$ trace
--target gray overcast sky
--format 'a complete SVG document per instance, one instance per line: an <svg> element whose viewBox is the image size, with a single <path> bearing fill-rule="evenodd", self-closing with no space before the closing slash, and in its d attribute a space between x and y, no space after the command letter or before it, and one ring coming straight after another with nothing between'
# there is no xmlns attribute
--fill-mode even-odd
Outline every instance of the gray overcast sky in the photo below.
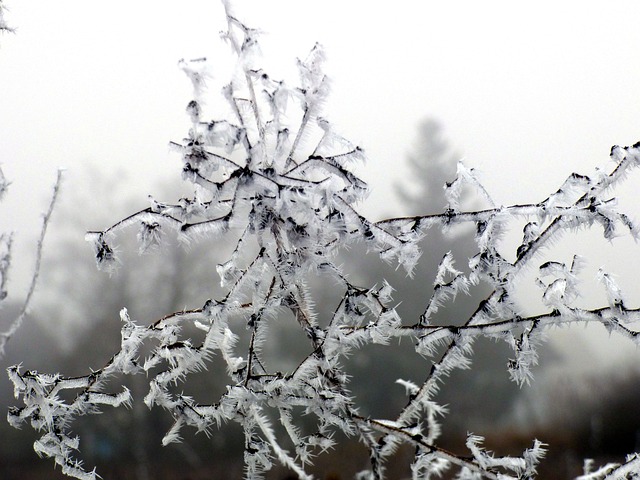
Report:
<svg viewBox="0 0 640 480"><path fill-rule="evenodd" d="M265 54L277 58L278 68L293 64L294 56L304 56L316 40L324 44L328 54L327 71L334 80L334 94L328 106L330 117L348 137L362 144L371 159L362 174L374 187L369 209L387 202L389 173L396 174L413 142L416 122L428 114L443 121L448 137L465 153L467 165L478 167L499 204L524 199L551 189L574 168L591 169L614 143L629 144L639 140L640 84L640 31L633 20L640 17L640 3L635 1L448 1L397 1L392 8L387 2L316 0L237 0L238 15L265 31ZM17 35L3 35L0 54L2 164L14 182L29 181L29 193L36 201L58 164L74 168L91 160L111 172L121 168L139 183L145 197L151 182L139 178L170 174L178 168L178 159L165 150L168 140L182 137L188 124L183 112L191 87L175 64L181 57L214 56L221 48L217 33L223 28L220 4L214 0L186 0L179 4L146 0L97 3L80 0L9 2L9 19L17 28Z"/></svg>
<svg viewBox="0 0 640 480"><path fill-rule="evenodd" d="M263 51L285 75L291 70L295 56L303 57L317 40L326 47L333 88L327 115L345 136L365 147L370 163L358 172L374 188L364 211L376 218L394 202L389 180L402 178L404 158L412 146L417 122L427 115L442 120L447 138L465 155L465 163L478 169L487 189L499 204L538 200L555 190L572 170L588 173L607 157L611 144L631 144L640 140L640 28L640 1L578 1L407 1L384 2L333 0L237 0L237 15L264 31ZM96 175L112 178L115 172L122 172L123 189L137 187L141 207L159 180L179 175L180 159L166 149L169 140L180 140L189 126L183 109L190 97L190 83L176 65L179 58L211 57L226 50L217 33L224 28L221 5L215 0L89 2L85 0L7 0L8 20L18 32L0 37L0 163L13 185L9 196L1 207L1 230L17 229L18 254L27 250L34 238L58 166L68 167L65 189L81 188L88 178L78 174L86 164L95 165ZM19 272L31 268L21 257L16 258ZM92 223L89 214L86 228L103 228Z"/></svg>

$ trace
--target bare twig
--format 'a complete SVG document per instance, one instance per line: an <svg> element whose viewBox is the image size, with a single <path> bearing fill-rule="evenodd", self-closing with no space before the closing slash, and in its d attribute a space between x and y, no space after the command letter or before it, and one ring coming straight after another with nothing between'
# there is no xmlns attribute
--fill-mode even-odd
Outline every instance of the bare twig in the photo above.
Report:
<svg viewBox="0 0 640 480"><path fill-rule="evenodd" d="M5 347L7 343L18 330L26 318L37 284L40 272L45 237L50 221L59 193L63 174L63 170L58 170L55 184L53 188L53 193L47 211L44 216L39 238L37 242L36 251L36 257L34 269L31 279L31 282L26 297L18 315L11 323L5 332L0 333L0 359L5 355Z"/></svg>

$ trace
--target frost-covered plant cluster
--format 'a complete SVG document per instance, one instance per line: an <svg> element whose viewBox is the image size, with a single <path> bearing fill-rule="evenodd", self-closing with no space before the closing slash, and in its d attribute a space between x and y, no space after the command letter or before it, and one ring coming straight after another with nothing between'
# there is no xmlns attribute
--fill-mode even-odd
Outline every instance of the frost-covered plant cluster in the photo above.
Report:
<svg viewBox="0 0 640 480"><path fill-rule="evenodd" d="M328 80L322 72L323 50L316 44L306 59L297 61L301 80L297 87L273 78L261 68L257 32L234 17L225 1L229 29L223 36L237 57L237 71L222 93L229 107L224 117L205 118L206 60L183 61L180 65L193 84L194 96L186 108L192 124L186 139L171 145L183 156L182 178L194 185L194 196L169 204L151 199L151 206L102 231L88 233L99 267L109 270L117 263L113 240L126 227L137 226L141 252L161 243L166 232L176 232L182 240L233 238L228 259L216 271L225 293L197 308L171 313L149 325L140 325L122 309L122 343L106 366L78 378L9 368L16 395L25 405L10 409L8 419L16 428L26 422L43 434L34 447L39 454L53 458L67 475L85 480L98 477L75 457L81 441L72 434L72 420L107 408L131 405L130 391L107 382L115 376L141 374L150 380L145 405L165 409L174 421L161 443L179 442L185 428L214 435L217 427L226 422L239 423L244 433L244 462L247 479L259 479L277 463L307 480L314 457L334 449L339 432L356 437L369 451L370 467L357 475L361 479L384 479L386 462L403 443L414 448L411 470L414 479L436 478L447 471L465 479L533 478L546 449L537 439L520 457L500 456L485 449L480 435L468 434L467 451L454 453L438 446L441 424L450 413L437 401L438 388L453 370L469 368L474 340L482 336L505 342L514 350L507 369L518 384L529 382L541 336L550 326L575 322L599 322L637 342L638 334L628 326L640 318L640 310L627 307L611 276L602 271L601 280L610 301L599 308L585 309L577 307L579 256L570 264L548 261L536 267L536 254L562 232L600 225L607 239L624 229L637 238L637 230L627 216L615 210L609 191L640 161L640 145L612 148L613 170L590 176L572 174L557 191L538 203L496 207L470 170L460 165L456 179L446 186L448 206L442 214L369 221L355 207L367 194L367 185L353 173L353 165L364 158L362 150L337 134L322 113L328 92ZM443 257L420 318L400 318L392 298L393 288L382 279L376 287L352 284L336 261L336 254L352 243L363 242L385 261L401 265L410 274L420 255L418 243L431 228L446 229L455 224L473 224L478 250L465 273L457 269L450 254ZM345 358L370 343L384 345L408 336L425 360L424 382L397 379L406 390L406 404L394 418L378 419L361 414L350 393L350 380L343 366ZM269 339L269 324L283 318L305 334L308 354L291 371L276 370L264 356L262 348ZM206 369L214 355L224 359L229 385L217 400L204 404L183 393L193 374ZM453 325L434 324L434 313L482 281L492 290L467 319ZM526 317L513 301L524 268L537 268L545 312ZM585 466L585 478L613 478L629 471L639 474L638 459L631 455L625 465ZM498 240L512 219L526 223L521 243L512 254L502 252ZM338 284L341 292L332 305L315 306L310 285L317 280ZM492 206L469 212L461 208L460 193L470 185Z"/></svg>

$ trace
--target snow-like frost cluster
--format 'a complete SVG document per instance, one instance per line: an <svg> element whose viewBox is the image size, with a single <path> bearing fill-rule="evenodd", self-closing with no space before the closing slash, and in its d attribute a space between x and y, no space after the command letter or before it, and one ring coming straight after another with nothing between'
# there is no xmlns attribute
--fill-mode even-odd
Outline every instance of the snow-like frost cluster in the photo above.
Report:
<svg viewBox="0 0 640 480"><path fill-rule="evenodd" d="M537 203L497 207L469 169L460 164L457 178L447 185L447 208L442 214L369 221L355 207L367 195L367 186L351 169L364 158L363 150L337 134L322 113L328 94L328 82L322 71L323 49L317 44L305 60L299 60L300 83L297 87L274 79L260 67L257 32L236 19L225 2L229 30L223 35L238 59L236 74L223 90L230 112L225 118L204 119L206 59L179 62L193 84L194 96L186 108L192 126L183 141L170 144L182 157L182 179L193 184L194 195L169 204L150 198L151 205L101 232L87 232L98 266L109 270L117 264L116 250L110 242L126 227L137 226L141 253L162 243L164 233L172 230L185 239L234 237L234 250L217 271L225 294L197 308L171 313L147 326L140 326L122 309L122 344L107 365L82 377L71 378L9 368L16 395L25 405L9 410L9 420L15 427L27 422L43 435L34 445L38 454L53 458L67 475L85 480L98 477L74 458L80 442L70 433L73 418L99 412L101 408L127 406L132 401L128 390L110 392L105 381L117 374L145 374L150 379L145 405L167 410L175 422L161 441L164 445L180 440L185 427L210 433L226 421L240 423L245 435L244 461L248 480L260 478L278 462L305 480L314 457L332 449L336 431L357 437L370 452L371 468L358 474L360 479L384 479L386 462L402 443L413 446L415 454L411 467L413 479L435 478L446 472L457 472L457 479L533 478L546 449L538 440L519 457L493 455L482 447L482 437L469 434L466 452L452 453L437 446L443 420L450 413L436 400L439 387L454 369L470 368L474 339L483 336L506 342L514 351L508 367L514 382L529 382L543 332L551 326L569 322L600 322L635 341L639 335L628 326L640 317L639 309L628 308L609 273L600 274L609 299L608 305L592 310L577 308L579 257L571 265L550 261L539 265L539 284L546 313L524 316L513 300L519 274L535 260L536 254L564 231L600 224L607 239L625 228L637 239L638 230L606 195L640 160L640 145L612 148L613 171L589 176L572 174L554 194ZM378 286L364 287L351 283L335 260L336 253L353 242L364 242L385 261L399 263L410 274L421 254L417 243L432 228L444 229L461 222L475 225L478 253L469 260L469 274L457 269L451 254L443 256L422 316L415 319L401 318L393 305L392 286L382 280ZM374 419L361 415L349 391L349 379L341 362L367 343L385 344L407 336L431 366L422 385L401 379L408 401L394 419ZM261 353L269 339L268 324L288 311L308 342L307 354L292 371L273 370ZM214 354L224 359L229 384L216 403L200 404L174 387L190 382L190 374L205 370ZM469 317L453 325L437 325L433 314L480 282L488 283L492 291ZM329 307L329 320L320 323L307 282L316 275L338 284L343 294ZM523 239L511 258L499 248L498 240L513 219L524 222ZM637 457L631 456L625 465L608 465L595 471L586 465L584 478L602 478L628 471L639 472ZM460 194L465 186L475 189L491 206L485 210L462 211ZM238 331L247 329L251 335L247 347L241 351ZM314 420L313 430L300 428L299 412ZM58 393L69 388L78 393L72 401L65 401ZM191 326L205 334L200 342L189 337ZM286 438L279 438L272 423L279 422ZM153 347L143 359L142 346Z"/></svg>

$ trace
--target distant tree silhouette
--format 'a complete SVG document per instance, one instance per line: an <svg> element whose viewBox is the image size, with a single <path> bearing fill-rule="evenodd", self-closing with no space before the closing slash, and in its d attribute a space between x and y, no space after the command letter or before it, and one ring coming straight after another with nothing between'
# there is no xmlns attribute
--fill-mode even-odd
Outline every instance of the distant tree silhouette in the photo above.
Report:
<svg viewBox="0 0 640 480"><path fill-rule="evenodd" d="M454 149L444 137L442 124L434 118L426 118L418 124L415 146L406 158L410 173L400 182L396 182L394 186L395 192L409 215L416 215L422 213L429 213L442 211L447 203L444 194L444 185L456 177L456 167L461 158L461 154Z"/></svg>

